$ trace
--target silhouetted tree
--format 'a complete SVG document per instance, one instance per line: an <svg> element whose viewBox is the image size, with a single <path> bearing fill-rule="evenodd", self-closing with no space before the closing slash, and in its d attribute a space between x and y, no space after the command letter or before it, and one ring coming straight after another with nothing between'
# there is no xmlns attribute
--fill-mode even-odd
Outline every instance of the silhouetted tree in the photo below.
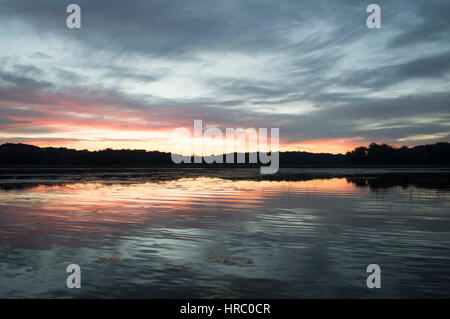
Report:
<svg viewBox="0 0 450 319"><path fill-rule="evenodd" d="M125 166L168 166L173 164L170 153L140 150L119 150L107 149L99 151L76 150L64 148L40 148L32 145L7 143L0 146L0 165L39 165L102 166L118 165ZM371 143L368 147L362 146L344 154L340 154L297 152L280 152L280 165L285 167L301 165L414 165L422 164L433 165L450 165L450 143L441 142L435 144L415 146L411 148L404 146L397 148L384 144ZM245 153L246 163L249 163L249 153ZM256 164L244 164L248 166L260 166L260 162ZM234 153L235 160L238 154ZM210 165L202 164L209 167Z"/></svg>

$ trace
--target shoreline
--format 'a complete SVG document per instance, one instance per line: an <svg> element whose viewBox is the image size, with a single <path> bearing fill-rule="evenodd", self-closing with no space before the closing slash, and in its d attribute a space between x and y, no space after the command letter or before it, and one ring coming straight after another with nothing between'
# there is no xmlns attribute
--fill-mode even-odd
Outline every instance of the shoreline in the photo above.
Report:
<svg viewBox="0 0 450 319"><path fill-rule="evenodd" d="M414 186L425 188L450 189L450 167L403 167L394 168L390 167L358 167L354 168L344 167L325 168L321 167L295 168L281 168L277 174L269 175L261 175L258 168L237 168L233 169L213 168L127 168L114 168L110 167L104 168L95 167L85 168L76 167L0 168L0 189L12 189L33 187L39 185L62 185L78 183L127 184L133 184L167 182L186 179L212 178L233 181L254 181L265 182L276 181L295 182L324 179L344 178L358 186L368 186L372 188L381 188L399 186L405 187Z"/></svg>

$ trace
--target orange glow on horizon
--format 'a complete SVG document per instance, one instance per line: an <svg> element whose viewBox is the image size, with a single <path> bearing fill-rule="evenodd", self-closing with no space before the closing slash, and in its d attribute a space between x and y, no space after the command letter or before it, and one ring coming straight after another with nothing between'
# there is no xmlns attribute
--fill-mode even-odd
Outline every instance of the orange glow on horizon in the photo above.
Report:
<svg viewBox="0 0 450 319"><path fill-rule="evenodd" d="M147 139L102 139L94 140L50 139L21 139L16 142L13 138L11 143L21 143L33 145L44 148L47 147L63 147L71 149L95 151L109 149L107 148L118 150L122 149L139 150L170 152L177 149L173 147L173 143L170 138L161 136ZM348 151L352 150L356 147L367 144L365 142L356 140L349 140L338 139L334 140L315 140L305 141L301 143L280 143L279 148L280 152L301 151L316 153L321 153L344 154ZM234 148L237 152L250 151L256 151L255 145L251 147L247 144L244 146ZM228 152L224 146L224 152L217 152L214 154L224 154ZM191 155L194 155L194 147L192 147ZM186 139L183 143L187 143L191 139ZM4 143L9 142L8 139L4 139ZM268 146L271 146L269 141Z"/></svg>

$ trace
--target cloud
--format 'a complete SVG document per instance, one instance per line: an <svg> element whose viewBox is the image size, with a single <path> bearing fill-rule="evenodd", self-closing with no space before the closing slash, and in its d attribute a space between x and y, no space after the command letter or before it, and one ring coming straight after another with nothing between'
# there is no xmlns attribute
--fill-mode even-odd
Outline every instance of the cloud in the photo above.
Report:
<svg viewBox="0 0 450 319"><path fill-rule="evenodd" d="M412 6L415 10L416 15L411 17L416 23L394 37L388 42L389 47L395 49L397 48L429 45L431 43L440 43L438 42L448 43L448 35L450 31L450 19L448 18L450 15L450 4L445 1L438 1L434 0L416 4L416 5Z"/></svg>
<svg viewBox="0 0 450 319"><path fill-rule="evenodd" d="M37 53L33 53L31 56L32 59L51 59L51 56L48 55L44 53L40 52L35 52Z"/></svg>
<svg viewBox="0 0 450 319"><path fill-rule="evenodd" d="M3 1L5 9L0 12L0 34L3 46L0 61L0 135L29 139L46 139L61 138L69 141L82 133L85 138L132 140L131 134L142 134L149 138L179 126L192 127L193 119L201 119L207 124L222 127L279 127L283 142L295 144L316 140L374 141L420 143L424 136L440 140L445 137L449 127L450 47L448 40L450 5L445 1L434 0L424 3L381 1L383 27L377 31L366 28L366 3L347 0L337 2L323 1L243 1L233 0L221 2L201 1L120 1L98 2L79 0L82 11L82 28L77 30L65 28L66 4L48 0L36 1Z"/></svg>
<svg viewBox="0 0 450 319"><path fill-rule="evenodd" d="M26 65L16 64L12 66L11 71L0 70L0 82L1 86L6 87L11 87L34 88L39 89L48 88L53 86L53 84L49 82L42 79L44 74L40 69L32 65Z"/></svg>
<svg viewBox="0 0 450 319"><path fill-rule="evenodd" d="M445 82L449 82L449 78L444 77L450 72L450 52L444 52L444 53L428 57L420 58L404 63L380 67L380 68L351 71L342 78L341 84L348 86L356 86L375 89L379 89L399 83L414 79L443 78Z"/></svg>

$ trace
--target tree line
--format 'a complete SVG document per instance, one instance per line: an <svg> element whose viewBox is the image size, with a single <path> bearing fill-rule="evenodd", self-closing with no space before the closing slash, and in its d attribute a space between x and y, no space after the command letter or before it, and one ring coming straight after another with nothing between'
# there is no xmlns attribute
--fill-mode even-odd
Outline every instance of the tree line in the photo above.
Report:
<svg viewBox="0 0 450 319"><path fill-rule="evenodd" d="M171 159L170 153L140 150L118 150L108 149L97 151L79 150L52 147L42 148L32 145L7 143L0 146L0 165L17 165L96 166L175 166ZM297 152L280 152L280 165L285 167L303 166L362 165L450 165L450 143L445 142L411 147L403 146L398 148L385 144L372 143L367 146L362 146L344 154ZM185 164L189 166L201 166L210 167L210 164ZM246 158L246 163L250 161L248 152ZM252 166L252 164L242 164L240 166ZM220 166L220 164L213 164L213 166Z"/></svg>

